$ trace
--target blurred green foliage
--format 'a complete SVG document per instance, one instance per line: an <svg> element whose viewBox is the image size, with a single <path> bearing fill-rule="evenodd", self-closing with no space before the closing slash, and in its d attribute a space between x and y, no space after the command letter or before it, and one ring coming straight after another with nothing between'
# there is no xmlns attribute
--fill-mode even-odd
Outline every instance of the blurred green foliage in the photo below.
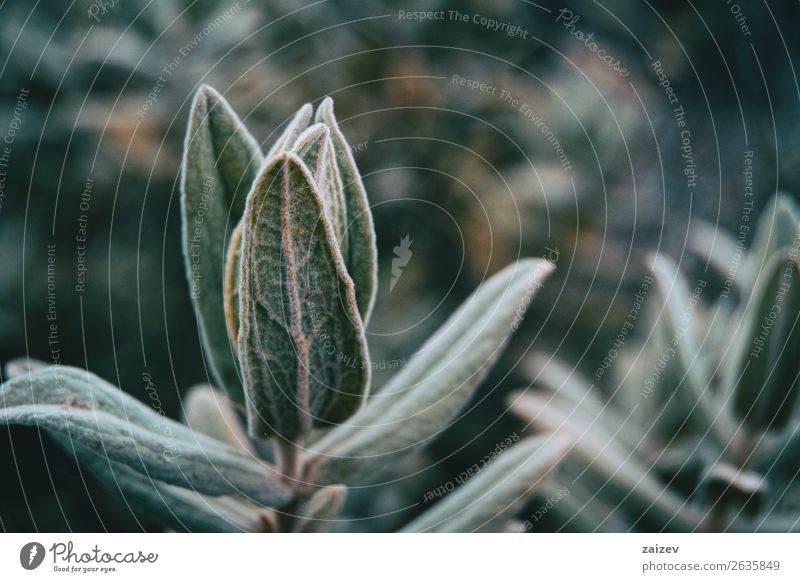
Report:
<svg viewBox="0 0 800 582"><path fill-rule="evenodd" d="M522 426L506 412L505 395L527 380L516 364L533 342L590 372L602 361L629 309L644 273L643 256L654 249L681 257L692 221L699 218L733 231L741 214L745 151L753 151L754 199L758 210L776 189L800 192L800 156L796 110L800 93L793 67L799 41L788 28L799 16L795 4L744 5L750 36L721 3L629 2L581 3L570 8L581 17L577 26L625 64L631 75L621 78L556 20L562 3L513 0L397 2L162 2L121 0L100 11L92 1L30 3L14 0L0 6L0 129L5 136L21 89L29 91L12 146L0 211L0 361L24 355L52 361L54 346L62 363L89 368L141 399L149 398L143 373L152 377L162 407L172 417L180 416L180 395L189 385L208 380L183 271L177 198L180 156L190 97L201 82L220 87L261 143L269 143L298 104L334 95L341 123L352 144L373 205L381 269L370 343L374 360L407 357L485 277L519 256L551 256L559 267L467 414L415 461L425 472L379 494L389 508L472 465L475 455ZM33 429L16 429L0 438L0 527L6 530L132 530L153 526L104 493ZM651 64L660 59L691 130L697 186L687 189L680 134L670 102ZM408 234L414 253L394 291L388 292L393 249ZM54 243L57 344L49 343L47 245ZM398 10L456 10L469 16L469 22L400 20ZM553 132L572 167L566 172L541 127L519 110L523 102ZM85 289L76 293L80 215L86 214ZM471 21L476 14L521 27L527 37L511 36ZM498 87L497 95L473 91L452 81L454 75ZM89 179L92 185L88 209L80 207ZM521 102L515 106L498 96L503 91ZM390 526L386 519L369 521L379 530Z"/></svg>

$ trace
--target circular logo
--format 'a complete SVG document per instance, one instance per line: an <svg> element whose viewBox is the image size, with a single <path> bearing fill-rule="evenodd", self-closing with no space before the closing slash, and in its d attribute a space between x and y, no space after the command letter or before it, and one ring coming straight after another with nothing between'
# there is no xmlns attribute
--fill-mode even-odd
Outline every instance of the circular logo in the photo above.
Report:
<svg viewBox="0 0 800 582"><path fill-rule="evenodd" d="M30 542L23 546L20 552L20 562L23 568L27 570L32 570L41 565L45 557L45 549L43 545L37 542Z"/></svg>

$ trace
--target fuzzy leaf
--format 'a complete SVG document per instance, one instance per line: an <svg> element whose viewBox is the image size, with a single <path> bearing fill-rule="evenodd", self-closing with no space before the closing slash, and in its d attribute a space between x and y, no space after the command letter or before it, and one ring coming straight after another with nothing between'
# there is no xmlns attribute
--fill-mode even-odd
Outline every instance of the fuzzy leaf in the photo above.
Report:
<svg viewBox="0 0 800 582"><path fill-rule="evenodd" d="M87 467L103 485L112 491L117 490L124 496L125 503L140 508L164 526L180 531L199 532L227 532L260 531L263 527L258 507L250 507L225 497L211 497L155 480L122 464L111 461L106 457L87 450L76 449L75 452L81 464ZM73 448L66 444L65 448L70 452Z"/></svg>
<svg viewBox="0 0 800 582"><path fill-rule="evenodd" d="M216 380L236 402L243 403L244 395L239 376L234 348L228 336L223 297L224 262L230 237L243 212L246 197L263 159L257 144L223 97L209 86L202 86L197 92L192 106L185 144L181 178L184 255L191 296L211 370Z"/></svg>
<svg viewBox="0 0 800 582"><path fill-rule="evenodd" d="M800 347L800 273L796 259L787 249L775 253L763 269L745 312L744 324L741 331L745 340L737 343L738 361L733 377L739 379L734 391L734 410L747 425L758 430L782 428L792 416L797 400L800 381L800 365L798 358Z"/></svg>
<svg viewBox="0 0 800 582"><path fill-rule="evenodd" d="M351 482L371 475L382 465L395 461L397 457L427 443L444 430L467 402L501 352L518 319L522 317L534 293L554 266L543 260L527 259L511 265L485 282L448 320L397 375L350 420L331 431L312 447L317 453L314 472L320 483Z"/></svg>
<svg viewBox="0 0 800 582"><path fill-rule="evenodd" d="M280 505L290 500L291 492L272 468L220 442L197 433L178 423L158 414L148 407L88 372L66 367L49 367L8 380L0 390L0 424L34 426L48 430L63 446L90 451L143 473L156 480L212 495L239 493L251 496L262 504Z"/></svg>
<svg viewBox="0 0 800 582"><path fill-rule="evenodd" d="M234 448L238 449L255 456L255 452L233 406L225 394L219 392L209 385L196 385L188 391L183 402L185 418L185 422L192 430L209 436Z"/></svg>
<svg viewBox="0 0 800 582"><path fill-rule="evenodd" d="M309 499L302 510L302 517L295 528L295 532L310 533L317 533L327 531L331 521L337 516L347 494L347 488L342 485L330 485L315 492Z"/></svg>
<svg viewBox="0 0 800 582"><path fill-rule="evenodd" d="M504 452L486 468L406 526L402 531L411 532L450 532L491 531L496 523L511 516L525 500L528 494L537 488L544 478L566 453L572 440L564 436L558 437L549 434L524 439Z"/></svg>
<svg viewBox="0 0 800 582"><path fill-rule="evenodd" d="M619 489L627 492L625 499L634 500L667 523L675 522L672 528L696 528L700 522L700 516L677 496L661 485L652 470L641 463L631 451L620 445L613 433L606 432L598 422L579 414L556 395L551 395L547 398L535 392L513 394L509 399L512 410L541 431L564 433L576 439L568 455L587 470L600 475L605 484L613 484Z"/></svg>
<svg viewBox="0 0 800 582"><path fill-rule="evenodd" d="M754 287L761 272L768 264L772 257L779 249L793 245L800 231L800 214L794 201L788 195L778 192L762 210L756 229L755 237L747 255L747 259L744 264L744 286L746 291Z"/></svg>
<svg viewBox="0 0 800 582"><path fill-rule="evenodd" d="M668 345L663 354L677 365L679 382L686 387L693 407L696 406L723 445L728 443L736 431L735 425L724 409L721 403L717 402L710 387L711 373L707 368L705 360L701 357L695 330L701 299L691 293L685 280L673 262L661 255L652 257L652 272L658 289L664 300L664 307L658 322L664 326L664 334Z"/></svg>
<svg viewBox="0 0 800 582"><path fill-rule="evenodd" d="M296 141L293 150L307 166L311 173L324 202L325 210L333 227L343 257L347 257L349 245L348 239L346 209L343 185L336 162L333 142L330 137L330 132L324 124L317 123L308 128Z"/></svg>
<svg viewBox="0 0 800 582"><path fill-rule="evenodd" d="M5 365L5 379L7 380L20 375L27 374L50 365L51 364L35 359L22 357L10 360Z"/></svg>
<svg viewBox="0 0 800 582"><path fill-rule="evenodd" d="M250 434L261 438L277 435L286 440L296 440L313 427L342 422L358 408L368 388L370 371L366 342L351 280L346 271L320 196L305 165L295 154L285 153L271 159L257 179L247 203L241 253L239 352L249 397L248 416Z"/></svg>
<svg viewBox="0 0 800 582"><path fill-rule="evenodd" d="M744 252L743 244L736 241L725 231L716 225L703 221L699 219L693 228L688 242L692 251L706 260L708 264L724 277L733 276L731 284L741 283L740 278L734 277L742 261Z"/></svg>
<svg viewBox="0 0 800 582"><path fill-rule="evenodd" d="M349 273L354 283L359 309L365 328L369 321L375 298L377 283L377 251L372 216L364 186L349 145L340 129L333 110L333 101L328 96L320 105L316 114L316 121L323 123L330 129L330 135L334 148L334 155L344 189L345 215L346 232L348 241L343 257Z"/></svg>
<svg viewBox="0 0 800 582"><path fill-rule="evenodd" d="M223 290L224 312L226 320L229 339L233 345L237 346L240 296L240 282L239 278L240 272L241 241L242 237L243 221L240 221L231 236L226 255Z"/></svg>

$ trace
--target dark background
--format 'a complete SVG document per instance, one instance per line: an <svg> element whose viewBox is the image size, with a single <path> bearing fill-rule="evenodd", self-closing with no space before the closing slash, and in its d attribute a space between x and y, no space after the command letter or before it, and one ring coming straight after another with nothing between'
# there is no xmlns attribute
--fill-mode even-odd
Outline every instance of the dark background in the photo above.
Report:
<svg viewBox="0 0 800 582"><path fill-rule="evenodd" d="M91 2L9 1L0 4L0 132L7 137L17 93L30 92L12 147L0 218L0 362L26 355L48 361L47 244L56 244L58 346L62 363L91 369L142 400L146 397L143 373L151 374L166 413L179 418L181 393L206 379L180 251L177 179L189 101L200 82L222 91L266 150L280 124L302 104L333 95L341 124L351 143L365 145L355 153L373 206L380 262L380 293L369 336L373 359L407 357L484 278L520 256L542 256L558 249L557 271L534 302L525 324L475 398L476 405L416 462L444 461L405 487L409 496L468 467L521 425L505 411L504 395L527 382L523 358L534 344L591 373L604 357L640 283L645 254L658 249L682 260L689 226L700 218L733 230L742 208L744 151L753 150L756 204L759 209L776 190L800 191L797 58L799 12L796 2L739 2L751 35L744 35L725 1L609 1L573 3L508 1L347 2L155 2L120 0L90 19ZM119 496L110 495L45 436L32 429L2 429L0 439L0 528L6 531L75 531L155 529L147 515L135 515ZM660 59L685 111L698 175L696 188L689 190L681 167L680 140L670 106L650 65ZM573 168L566 173L546 138L533 122L498 97L454 85L453 74L487 83L530 105L563 146ZM471 22L401 20L397 10L455 10L521 26L528 38L512 37ZM565 6L581 17L576 24L631 72L625 79L610 69L555 19ZM75 293L79 206L87 177L93 180L88 226L86 288ZM198 33L203 37L167 78L152 107L142 117L136 115L164 69ZM408 234L414 255L394 291L389 293L392 250ZM228 10L229 14L207 35L201 30ZM369 528L392 528L392 522L376 520Z"/></svg>

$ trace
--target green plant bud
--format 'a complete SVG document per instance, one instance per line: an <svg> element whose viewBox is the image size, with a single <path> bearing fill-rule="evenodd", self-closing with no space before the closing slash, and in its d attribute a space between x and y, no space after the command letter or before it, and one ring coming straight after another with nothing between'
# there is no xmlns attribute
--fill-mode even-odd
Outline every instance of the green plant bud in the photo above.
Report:
<svg viewBox="0 0 800 582"><path fill-rule="evenodd" d="M354 413L367 393L370 374L368 354L362 321L358 311L353 283L345 267L330 220L324 210L324 203L309 169L297 155L286 152L270 159L260 173L247 200L242 234L240 275L239 354L248 397L248 427L253 436L264 438L275 435L286 441L298 441L314 427L340 423Z"/></svg>
<svg viewBox="0 0 800 582"><path fill-rule="evenodd" d="M797 356L800 349L800 273L796 259L787 248L776 252L764 267L743 318L740 332L744 341L738 343L738 364L735 368L735 377L739 379L734 392L734 411L747 425L756 430L779 429L785 426L795 410L800 382L800 363Z"/></svg>

